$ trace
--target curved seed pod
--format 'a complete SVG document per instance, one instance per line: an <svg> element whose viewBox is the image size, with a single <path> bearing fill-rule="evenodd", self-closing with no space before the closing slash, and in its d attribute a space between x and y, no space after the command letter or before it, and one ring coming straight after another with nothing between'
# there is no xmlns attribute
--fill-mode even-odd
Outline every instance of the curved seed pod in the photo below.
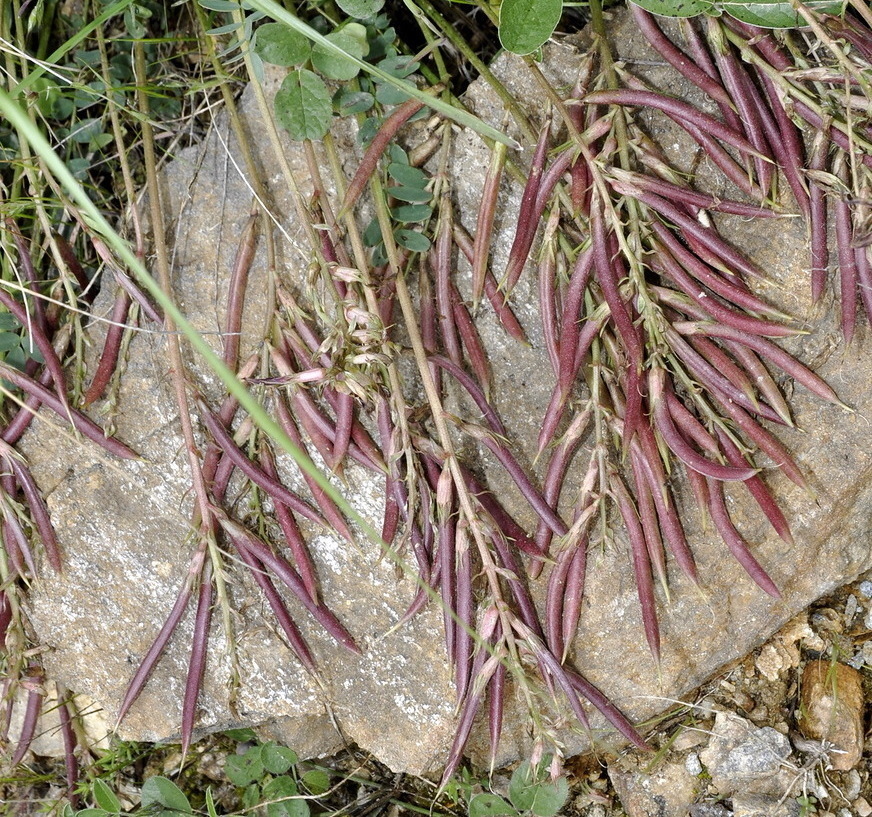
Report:
<svg viewBox="0 0 872 817"><path fill-rule="evenodd" d="M853 244L853 229L851 211L848 202L840 195L834 202L834 221L840 277L840 292L841 324L843 336L846 345L850 343L853 337L856 324L857 292L858 273ZM841 173L836 172L844 179L846 173L843 162L841 164Z"/></svg>
<svg viewBox="0 0 872 817"><path fill-rule="evenodd" d="M441 780L439 790L441 791L457 770L463 755L463 751L469 738L475 716L479 709L483 695L484 685L480 683L467 690L463 696L455 735ZM471 674L474 678L481 679L487 655L484 650L479 650L476 655L471 668Z"/></svg>
<svg viewBox="0 0 872 817"><path fill-rule="evenodd" d="M580 540L576 546L568 567L564 591L564 605L562 619L562 650L558 653L561 657L561 662L565 663L577 629L581 611L581 604L585 585L587 558L586 559L588 541L586 534Z"/></svg>
<svg viewBox="0 0 872 817"><path fill-rule="evenodd" d="M234 543L238 550L246 550L259 561L271 570L294 594L312 615L332 637L356 655L361 653L353 638L330 610L325 605L314 603L305 588L296 570L283 558L277 555L257 537L242 526L222 514L217 519Z"/></svg>
<svg viewBox="0 0 872 817"><path fill-rule="evenodd" d="M559 553L549 575L546 590L545 615L545 642L553 654L564 656L566 642L564 636L564 601L567 578L575 553L573 548L567 548Z"/></svg>
<svg viewBox="0 0 872 817"><path fill-rule="evenodd" d="M737 531L730 518L725 502L722 483L715 480L709 480L709 486L711 498L710 510L712 518L721 536L734 556L754 581L759 586L767 593L775 598L780 598L781 594L777 587L751 553L747 543Z"/></svg>
<svg viewBox="0 0 872 817"><path fill-rule="evenodd" d="M745 485L780 537L788 544L795 544L787 520L760 476L757 475L745 481ZM735 465L739 465L746 461L735 443L723 432L718 429L718 439L728 461Z"/></svg>
<svg viewBox="0 0 872 817"><path fill-rule="evenodd" d="M474 625L474 605L472 581L472 570L467 527L462 523L457 526L456 557L456 613L458 621L455 646L455 685L458 704L465 699L470 681L470 677L475 675L473 667L473 643L470 632Z"/></svg>
<svg viewBox="0 0 872 817"><path fill-rule="evenodd" d="M79 798L76 790L79 780L78 762L75 753L77 741L72 722L71 709L74 705L72 696L69 692L65 692L59 696L58 711L60 727L64 749L65 776L67 785L67 790L65 794L72 808L76 809L79 804Z"/></svg>
<svg viewBox="0 0 872 817"><path fill-rule="evenodd" d="M241 559L248 567L253 578L260 588L270 606L272 612L287 638L291 648L305 669L313 676L317 676L317 668L313 657L297 626L294 622L270 578L266 575L263 564L243 548L237 550Z"/></svg>
<svg viewBox="0 0 872 817"><path fill-rule="evenodd" d="M198 399L200 416L208 431L237 468L249 479L268 494L275 501L282 502L311 521L331 530L331 525L306 502L279 482L269 476L246 456L244 452L238 447L229 433L218 421L205 404ZM337 532L348 540L353 542L353 536L347 526Z"/></svg>
<svg viewBox="0 0 872 817"><path fill-rule="evenodd" d="M730 327L718 324L687 322L678 322L672 325L678 333L691 335L695 333L732 340L744 344L768 359L815 395L828 402L845 407L831 387L820 377L775 344L761 337L743 333Z"/></svg>
<svg viewBox="0 0 872 817"><path fill-rule="evenodd" d="M711 77L669 39L658 26L655 17L635 4L630 4L629 8L640 30L658 54L687 79L706 93L717 102L722 111L726 109L734 111L735 107L733 100L722 84Z"/></svg>
<svg viewBox="0 0 872 817"><path fill-rule="evenodd" d="M482 340L477 328L466 306L452 281L450 285L452 306L455 324L472 370L475 374L486 396L489 395L492 379L489 360Z"/></svg>
<svg viewBox="0 0 872 817"><path fill-rule="evenodd" d="M765 419L777 423L781 423L781 417L767 405L749 397L738 387L733 384L675 330L671 328L664 333L672 349L698 381L704 385L714 396L726 399Z"/></svg>
<svg viewBox="0 0 872 817"><path fill-rule="evenodd" d="M499 416L478 384L462 367L451 360L440 355L431 355L428 359L438 367L447 371L465 388L478 407L491 430L498 435L506 437L507 432Z"/></svg>
<svg viewBox="0 0 872 817"><path fill-rule="evenodd" d="M174 605L168 617L129 683L117 717L117 723L121 722L141 692L155 667L172 635L184 614L191 596L191 588L190 581L186 580L181 589ZM201 552L192 564L193 571L197 558L202 565L202 554Z"/></svg>
<svg viewBox="0 0 872 817"><path fill-rule="evenodd" d="M632 441L630 450L632 456L636 451L634 462L638 464L649 483L660 523L661 530L673 556L685 575L695 584L699 583L698 572L679 517L668 487L668 483L663 464L650 424L644 424L640 427L639 442Z"/></svg>
<svg viewBox="0 0 872 817"><path fill-rule="evenodd" d="M636 502L647 549L649 562L654 576L662 588L668 601L669 591L666 570L665 551L658 520L656 507L650 486L636 460L638 458L631 455L632 470L636 492Z"/></svg>
<svg viewBox="0 0 872 817"><path fill-rule="evenodd" d="M424 103L416 99L409 99L397 107L384 121L367 149L355 174L346 191L337 219L341 219L354 205L366 186L370 178L374 174L380 158L403 125L423 107Z"/></svg>
<svg viewBox="0 0 872 817"><path fill-rule="evenodd" d="M505 295L510 293L519 279L527 260L538 227L539 219L534 217L540 187L546 159L549 133L551 124L549 119L541 129L518 212L518 222L514 239L510 251L505 274Z"/></svg>
<svg viewBox="0 0 872 817"><path fill-rule="evenodd" d="M315 568L305 540L290 509L284 503L274 502L275 516L293 556L296 567L313 602L319 603L318 588ZM266 445L262 445L260 451L261 464L266 474L277 481L278 475L272 453ZM315 482L320 494L331 503L321 506L326 518L334 525L333 517L344 522L339 511ZM293 440L302 448L302 441Z"/></svg>
<svg viewBox="0 0 872 817"><path fill-rule="evenodd" d="M769 405L778 413L785 425L794 427L789 408L780 390L765 366L754 351L736 342L725 340L724 345L742 366L752 379L753 383Z"/></svg>
<svg viewBox="0 0 872 817"><path fill-rule="evenodd" d="M655 251L653 268L670 278L701 309L712 319L724 323L744 332L772 337L785 337L806 334L805 330L794 329L775 322L755 317L735 311L724 305L701 289L691 276L664 250Z"/></svg>
<svg viewBox="0 0 872 817"><path fill-rule="evenodd" d="M187 754L193 733L197 706L206 664L209 630L211 620L213 593L211 561L207 560L201 573L197 607L193 632L191 653L186 681L182 710L181 729L181 748L183 759Z"/></svg>
<svg viewBox="0 0 872 817"><path fill-rule="evenodd" d="M729 415L746 436L775 462L776 466L780 468L788 478L800 487L806 490L811 490L797 465L783 444L767 431L743 409L732 401L721 397L715 393L713 397Z"/></svg>
<svg viewBox="0 0 872 817"><path fill-rule="evenodd" d="M539 491L533 484L529 476L505 444L498 441L486 430L473 424L458 421L461 428L483 444L491 451L509 475L535 511L549 526L557 535L564 535L568 529L566 525L553 509L547 504Z"/></svg>
<svg viewBox="0 0 872 817"><path fill-rule="evenodd" d="M487 687L488 703L489 729L490 755L490 768L494 770L502 730L506 674L506 665L500 661L497 665Z"/></svg>
<svg viewBox="0 0 872 817"><path fill-rule="evenodd" d="M62 364L52 344L44 330L37 321L32 320L28 312L23 305L2 288L0 288L0 302L15 318L22 327L27 331L29 339L34 343L44 358L46 367L51 374L57 395L66 412L70 410L66 395L66 380Z"/></svg>
<svg viewBox="0 0 872 817"><path fill-rule="evenodd" d="M538 271L539 308L543 339L555 376L559 374L559 341L557 317L557 258L554 245L554 234L557 228L560 212L558 208L553 208L545 228Z"/></svg>
<svg viewBox="0 0 872 817"><path fill-rule="evenodd" d="M716 119L685 102L654 91L625 89L596 91L586 96L584 101L588 104L597 104L616 105L652 108L660 110L680 125L689 122L701 129L710 133L738 150L751 156L759 155L757 148L740 134Z"/></svg>
<svg viewBox="0 0 872 817"><path fill-rule="evenodd" d="M75 409L67 410L57 396L43 385L5 363L0 361L0 376L8 380L23 391L39 400L63 419L71 422L76 430L102 447L108 452L123 459L140 459L139 455L114 437L105 435L104 431L88 417Z"/></svg>
<svg viewBox="0 0 872 817"><path fill-rule="evenodd" d="M611 490L615 496L619 510L629 537L642 619L647 641L653 657L658 664L660 660L660 639L650 562L644 533L635 506L622 480L613 474L609 481Z"/></svg>
<svg viewBox="0 0 872 817"><path fill-rule="evenodd" d="M436 302L442 343L450 359L459 365L462 365L462 354L456 326L451 293L451 267L452 212L448 192L441 196L439 220L437 227L436 241L428 256L436 285Z"/></svg>
<svg viewBox="0 0 872 817"><path fill-rule="evenodd" d="M472 289L473 309L477 307L484 291L497 201L506 157L507 147L501 143L495 143L492 149L491 160L482 192L476 226L472 265Z"/></svg>
<svg viewBox="0 0 872 817"><path fill-rule="evenodd" d="M620 184L624 190L629 191L635 189L650 192L668 199L697 208L738 215L749 218L781 218L780 213L758 204L749 204L716 197L701 193L690 188L681 186L662 179L617 168L609 168L606 179L611 185Z"/></svg>
<svg viewBox="0 0 872 817"><path fill-rule="evenodd" d="M124 290L119 290L116 296L111 317L112 322L108 327L102 353L90 385L83 397L82 404L87 407L102 397L116 369L121 346L125 329L124 324L127 319L131 302L129 295Z"/></svg>
<svg viewBox="0 0 872 817"><path fill-rule="evenodd" d="M666 226L654 220L650 225L652 230L670 253L684 268L691 275L725 300L750 312L769 316L775 319L790 319L754 295L745 287L733 280L726 279L688 250Z"/></svg>
<svg viewBox="0 0 872 817"><path fill-rule="evenodd" d="M62 570L62 561L57 540L47 507L28 468L13 456L3 458L12 471L18 484L21 488L30 510L34 526L39 535L51 566L59 574Z"/></svg>
<svg viewBox="0 0 872 817"><path fill-rule="evenodd" d="M756 74L763 88L779 130L779 137L772 146L776 149L779 165L790 187L800 212L808 221L812 220L808 188L802 171L805 167L805 151L800 131L784 110L774 85L763 69L758 68Z"/></svg>
<svg viewBox="0 0 872 817"><path fill-rule="evenodd" d="M637 195L638 199L680 227L683 234L690 236L700 242L732 268L751 277L767 280L765 274L755 265L741 255L712 229L704 227L700 223L689 217L662 197L642 191Z"/></svg>
<svg viewBox="0 0 872 817"><path fill-rule="evenodd" d="M487 268L485 275L484 291L503 329L512 337L525 345L529 345L526 333L509 305L503 293L499 291L499 286L493 273ZM453 226L453 233L454 241L469 263L473 264L474 254L472 240L460 224L456 223Z"/></svg>
<svg viewBox="0 0 872 817"><path fill-rule="evenodd" d="M223 358L226 365L233 370L237 368L242 325L242 314L249 273L255 254L259 213L252 213L243 229L228 285L228 294L223 333Z"/></svg>
<svg viewBox="0 0 872 817"><path fill-rule="evenodd" d="M12 767L17 766L24 758L33 741L36 727L42 708L44 693L41 687L42 671L32 667L28 671L31 675L32 687L29 691L19 738L15 751L11 758L10 763Z"/></svg>
<svg viewBox="0 0 872 817"><path fill-rule="evenodd" d="M652 747L640 736L638 732L626 718L603 693L573 669L567 669L566 674L573 689L583 696L600 711L607 720L633 745L637 748L644 751L651 751Z"/></svg>

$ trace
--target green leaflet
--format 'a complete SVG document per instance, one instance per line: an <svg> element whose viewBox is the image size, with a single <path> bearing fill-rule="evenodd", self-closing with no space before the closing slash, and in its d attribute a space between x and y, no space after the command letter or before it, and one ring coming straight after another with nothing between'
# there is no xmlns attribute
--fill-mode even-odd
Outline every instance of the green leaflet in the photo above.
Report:
<svg viewBox="0 0 872 817"><path fill-rule="evenodd" d="M693 17L702 14L718 15L724 13L749 24L765 28L792 28L805 26L805 20L795 9L792 3L781 0L756 0L756 2L737 2L733 0L716 0L712 2L705 0L631 0L636 4L654 14L670 17ZM845 0L810 0L805 5L811 10L818 13L839 15L845 10Z"/></svg>
<svg viewBox="0 0 872 817"><path fill-rule="evenodd" d="M724 11L739 20L757 26L767 28L786 28L801 27L807 24L805 20L794 8L790 2L747 2L722 1L716 5ZM806 7L817 13L838 15L844 12L845 3L840 0L811 0L805 3Z"/></svg>
<svg viewBox="0 0 872 817"><path fill-rule="evenodd" d="M507 50L520 55L525 55L533 52L545 43L551 36L560 20L563 5L562 0L503 0L500 9L499 36L501 43Z"/></svg>
<svg viewBox="0 0 872 817"><path fill-rule="evenodd" d="M362 19L370 17L380 11L384 4L384 0L338 0L337 5L347 14L351 17Z"/></svg>
<svg viewBox="0 0 872 817"><path fill-rule="evenodd" d="M332 103L330 94L323 80L317 75L306 69L298 69L290 72L283 82L275 97L275 110L278 121L288 132L292 140L301 141L307 139L317 141L322 139L329 129L332 117Z"/></svg>
<svg viewBox="0 0 872 817"><path fill-rule="evenodd" d="M327 78L335 80L351 80L360 72L359 66L346 57L326 48L318 43L312 49L312 65ZM349 23L341 28L326 35L326 39L338 47L346 54L361 59L368 53L367 33L365 27L357 23Z"/></svg>
<svg viewBox="0 0 872 817"><path fill-rule="evenodd" d="M256 29L254 50L265 62L279 66L294 66L302 64L308 60L312 52L311 42L302 34L280 23L267 23Z"/></svg>

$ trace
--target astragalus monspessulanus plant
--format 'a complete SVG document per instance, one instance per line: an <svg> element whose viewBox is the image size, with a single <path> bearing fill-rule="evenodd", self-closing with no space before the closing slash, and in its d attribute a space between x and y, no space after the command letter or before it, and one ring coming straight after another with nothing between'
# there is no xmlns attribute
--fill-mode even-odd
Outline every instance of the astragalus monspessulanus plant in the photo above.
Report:
<svg viewBox="0 0 872 817"><path fill-rule="evenodd" d="M391 554L405 550L419 584L406 616L433 602L443 605L447 655L454 668L459 723L444 779L457 770L476 715L486 702L492 756L497 753L507 695L528 705L536 740L560 748L552 726L567 712L586 729L588 700L637 747L646 745L624 716L571 663L590 549L627 541L646 640L658 660L657 582L666 590L667 553L693 582L702 584L674 495L683 480L752 580L774 596L777 588L729 517L723 484L742 483L781 537L791 542L789 525L760 473L766 457L801 487L804 476L767 424L792 425L790 409L771 371L775 370L835 404L833 389L776 343L801 329L753 291L753 280L765 274L722 237L705 214L723 212L749 218L778 217L771 192L781 167L802 212L820 212L819 184L834 192L862 177L866 143L845 137L845 122L829 111L834 142L848 152L829 175L826 145L811 144L810 172L776 152L786 145L797 158L804 146L791 118L802 106L778 107L780 79L749 74L741 59L778 54L762 34L738 42L736 28L688 27L688 48L697 49L698 83L721 107L721 119L655 91L613 63L600 10L592 6L596 48L581 61L577 83L566 96L543 84L551 110L533 126L503 88L497 89L535 152L527 167L500 133L460 114L437 40L417 59L400 53L374 3L326 37L267 0L203 0L197 7L207 57L223 70L213 39L230 35L248 70L288 188L298 185L282 156L276 122L304 145L314 196L296 195L297 217L306 230L312 263L305 282L284 280L277 272L269 212L258 212L241 236L223 324L227 331L219 357L196 335L173 303L146 94L138 97L155 244L155 279L86 204L83 191L57 170L102 236L106 263L128 268L161 305L152 317L183 333L229 386L225 401L212 406L188 382L175 330L167 333L195 503L189 571L169 618L131 681L121 714L134 702L189 605L197 607L182 713L182 745L192 740L214 606L222 611L228 642L233 628L224 585L235 561L250 572L300 663L317 678L319 670L282 593L291 593L343 649L359 647L320 592L317 570L297 520L301 517L350 541L365 534ZM489 367L474 311L491 308L507 334L521 342L525 333L513 310L517 282L534 267L538 278L538 316L553 388L537 445L542 479L527 469L494 405ZM402 148L398 135L426 106L465 121L493 142L493 155L471 237L456 216L447 170L452 133L446 120L421 151ZM736 189L736 201L710 195L670 168L633 119L637 107L656 108L684 128ZM309 449L335 474L352 460L384 479L386 502L380 532L367 526L308 457ZM259 350L243 350L237 341L249 267L257 240L266 242L274 294ZM459 450L459 440L489 452L518 487L538 523L526 530ZM520 210L501 219L518 223L506 269L493 268L491 246L501 179L511 173L523 186ZM336 111L359 116L366 147L352 180L345 179L330 130ZM306 495L283 483L275 463L280 448L291 453L306 474ZM259 60L289 69L273 108L265 98L259 80ZM469 395L477 416L451 416L443 403L449 377ZM862 207L844 196L836 200L837 229L848 231L843 208L861 225ZM253 501L250 514L227 494L234 472ZM541 615L526 581L548 569ZM263 538L268 505L286 543L278 547ZM266 202L255 161L242 156L257 199ZM568 470L585 474L576 497L562 496ZM649 18L639 14L639 25L667 52L670 47ZM738 53L706 50L716 28ZM425 74L433 82L428 90L387 80ZM865 244L847 237L862 282ZM240 145L246 144L229 91L224 95ZM471 262L471 281L458 280L458 256ZM424 0L420 4L434 26L445 20ZM324 81L352 83L332 99ZM114 337L103 356L116 360L121 337ZM803 46L791 40L788 52L797 61ZM450 26L443 33L465 54ZM349 76L348 62L370 73ZM810 226L820 247L820 218ZM208 440L201 451L194 424ZM414 359L413 376L400 358Z"/></svg>

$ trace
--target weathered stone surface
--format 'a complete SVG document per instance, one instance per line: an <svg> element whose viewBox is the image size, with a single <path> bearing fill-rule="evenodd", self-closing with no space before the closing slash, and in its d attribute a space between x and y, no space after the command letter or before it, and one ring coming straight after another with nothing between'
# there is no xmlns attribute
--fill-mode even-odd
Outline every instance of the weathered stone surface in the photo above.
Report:
<svg viewBox="0 0 872 817"><path fill-rule="evenodd" d="M860 672L846 665L838 662L819 660L807 663L802 674L799 726L805 737L826 742L830 763L833 769L843 771L853 769L862 758L864 739L864 718L865 700Z"/></svg>
<svg viewBox="0 0 872 817"><path fill-rule="evenodd" d="M795 774L789 773L788 764L792 749L788 738L770 727L757 728L751 722L732 713L719 712L716 717L709 746L700 753L700 759L711 776L711 782L717 792L726 797L737 792L747 794L774 794L780 796L789 791L795 782Z"/></svg>
<svg viewBox="0 0 872 817"><path fill-rule="evenodd" d="M688 771L683 760L678 757L671 757L656 765L653 770L649 769L650 758L632 753L608 764L608 774L623 807L629 817L658 817L662 815L684 815L696 798L703 784L696 776Z"/></svg>
<svg viewBox="0 0 872 817"><path fill-rule="evenodd" d="M800 805L796 799L754 794L736 794L732 799L733 813L734 817L797 817L800 813Z"/></svg>
<svg viewBox="0 0 872 817"><path fill-rule="evenodd" d="M644 643L633 580L623 542L591 559L580 633L571 655L576 665L633 718L649 717L758 644L812 601L872 566L869 543L872 502L872 449L855 443L872 408L870 361L863 329L849 353L840 348L832 316L810 306L804 229L797 219L756 223L724 218L718 222L771 276L762 293L816 330L785 345L833 383L855 414L821 402L797 387L791 397L799 429L782 434L815 488L813 500L772 469L766 475L792 523L796 546L781 543L740 490L729 490L730 512L784 595L775 603L752 583L711 532L702 531L690 500L682 508L702 576L702 598L678 570L671 569L672 603L661 607L663 651L659 672ZM188 478L169 386L165 351L160 335L142 334L134 340L115 419L119 436L148 458L140 463L118 465L89 445L60 440L38 426L22 445L45 492L68 560L64 576L41 579L33 594L31 614L37 633L52 650L44 658L50 674L116 712L127 681L164 620L184 577L190 552ZM362 659L342 653L290 603L328 679L326 691L313 684L274 633L261 600L246 579L231 582L237 666L228 660L220 618L216 614L199 723L203 730L300 717L303 730L324 730L309 751L330 751L338 743L324 701L347 736L397 770L421 771L444 760L453 727L453 695L441 640L439 612L431 608L399 631L389 632L414 593L362 538L359 553L331 536L308 530L326 597L366 651ZM174 278L180 304L217 346L227 278L252 195L230 159L240 154L222 119L204 144L181 152L165 178L174 249ZM494 372L494 398L523 461L530 462L551 386L540 375L549 367L535 323L535 284L528 270L514 296L532 344L528 349L506 339L485 309L479 322ZM141 698L119 731L125 738L164 739L176 733L192 622L190 612ZM281 274L300 279L307 267L295 217L249 92L241 104L279 225ZM474 134L457 132L450 170L458 218L472 231L489 152ZM494 70L537 118L541 111L541 93L521 60L502 57ZM253 268L243 341L245 355L262 327L267 266L260 255ZM382 486L363 472L349 467L343 489L369 519L379 519ZM645 115L646 126L680 167L689 168L698 157L675 127ZM505 187L493 256L495 270L503 269L521 191ZM579 59L571 45L548 46L546 71L558 88L571 86ZM486 454L477 463L492 486L527 525L532 518L506 477ZM501 758L508 761L529 752L528 723L520 709L508 718ZM614 34L620 54L643 66L654 57L623 21ZM504 115L493 94L476 82L467 98L480 115L499 125ZM684 98L699 99L673 73L656 65L644 69L650 81ZM301 151L288 143L283 148L303 188L308 184ZM217 393L212 377L192 365L193 384L209 396ZM586 735L561 734L569 754L587 746ZM532 587L541 599L543 582Z"/></svg>

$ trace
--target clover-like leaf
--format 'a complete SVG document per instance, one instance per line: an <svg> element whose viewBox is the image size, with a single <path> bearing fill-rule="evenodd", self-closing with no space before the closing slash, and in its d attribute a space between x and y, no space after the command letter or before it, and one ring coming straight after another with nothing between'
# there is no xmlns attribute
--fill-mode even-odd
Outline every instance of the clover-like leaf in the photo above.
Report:
<svg viewBox="0 0 872 817"><path fill-rule="evenodd" d="M174 782L163 776L155 776L146 780L142 787L141 802L143 809L151 807L160 807L167 810L190 814L192 810L189 802L186 796Z"/></svg>
<svg viewBox="0 0 872 817"><path fill-rule="evenodd" d="M563 8L563 0L503 0L500 8L499 37L503 47L512 52L521 55L532 53L550 38L559 22Z"/></svg>
<svg viewBox="0 0 872 817"><path fill-rule="evenodd" d="M312 51L312 65L325 76L330 79L347 81L356 77L360 69L358 65L347 58L321 44L316 44ZM365 27L358 23L349 23L339 29L326 35L326 39L340 48L342 52L358 59L362 59L368 52L367 36Z"/></svg>
<svg viewBox="0 0 872 817"><path fill-rule="evenodd" d="M469 817L496 817L506 815L517 815L518 811L501 797L492 793L480 793L475 795L470 799L468 807L468 813Z"/></svg>
<svg viewBox="0 0 872 817"><path fill-rule="evenodd" d="M255 35L254 50L265 62L279 66L294 66L302 64L308 60L312 52L311 42L303 34L280 23L266 23L256 30Z"/></svg>
<svg viewBox="0 0 872 817"><path fill-rule="evenodd" d="M289 72L275 96L275 110L278 121L296 141L322 139L329 129L332 116L332 105L329 92L323 80L311 71L303 68Z"/></svg>
<svg viewBox="0 0 872 817"><path fill-rule="evenodd" d="M752 25L765 28L793 28L807 25L806 21L790 2L759 0L752 2L734 2L730 0L718 2L718 7L735 18ZM839 15L844 11L845 3L840 0L812 0L804 5L815 13Z"/></svg>
<svg viewBox="0 0 872 817"><path fill-rule="evenodd" d="M351 17L362 19L368 18L378 13L384 5L385 0L337 0L337 5L347 14Z"/></svg>

